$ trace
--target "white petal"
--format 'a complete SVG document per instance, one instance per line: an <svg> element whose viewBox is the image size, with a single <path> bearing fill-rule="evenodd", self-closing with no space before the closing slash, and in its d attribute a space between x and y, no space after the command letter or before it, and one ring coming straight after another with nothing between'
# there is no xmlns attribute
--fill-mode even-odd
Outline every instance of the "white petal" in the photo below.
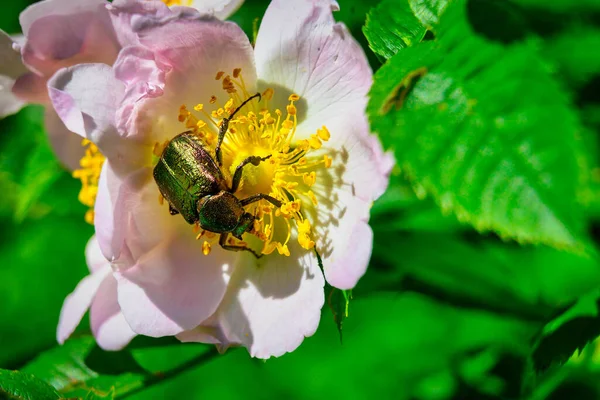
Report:
<svg viewBox="0 0 600 400"><path fill-rule="evenodd" d="M254 357L262 358L277 357L294 350L301 344L305 337L311 336L316 330L320 319L320 311L324 303L324 280L314 254L301 249L299 245L290 242L290 252L298 258L275 255L265 256L258 260L251 255L245 253L236 266L226 295L216 314L217 325L208 321L208 331L204 325L196 332L217 339L225 346L238 343L243 344ZM203 339L200 334L196 339ZM194 338L190 334L187 339Z"/></svg>
<svg viewBox="0 0 600 400"><path fill-rule="evenodd" d="M195 8L201 13L211 15L223 20L227 19L231 15L241 6L244 0L192 0L188 5Z"/></svg>
<svg viewBox="0 0 600 400"><path fill-rule="evenodd" d="M337 3L329 0L273 0L266 12L260 27L255 48L256 66L261 85L275 88L274 104L280 107L285 103L289 94L293 92L301 96L301 100L297 103L299 120L303 127L299 130L300 136L314 133L317 128L326 125L332 133L343 134L345 127L351 126L355 115L364 117L366 102L366 96L372 81L372 72L362 49L343 24L335 23L331 11L337 9Z"/></svg>

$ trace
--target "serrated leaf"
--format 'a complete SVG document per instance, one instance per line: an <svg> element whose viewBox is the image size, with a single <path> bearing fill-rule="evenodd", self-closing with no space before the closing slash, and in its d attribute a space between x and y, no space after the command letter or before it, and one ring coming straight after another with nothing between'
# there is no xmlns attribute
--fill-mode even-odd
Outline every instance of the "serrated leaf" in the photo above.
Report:
<svg viewBox="0 0 600 400"><path fill-rule="evenodd" d="M443 14L436 43L424 43L402 50L377 72L368 109L372 125L386 145L394 148L399 165L413 183L417 196L433 195L444 212L453 212L461 221L470 223L480 231L492 230L504 237L530 243L542 243L561 248L582 249L583 212L577 201L585 171L580 164L582 151L579 137L582 127L565 94L554 80L539 57L535 46L528 42L516 44L509 48L480 39L470 30L465 17L465 0L452 3Z"/></svg>
<svg viewBox="0 0 600 400"><path fill-rule="evenodd" d="M52 400L61 398L54 388L32 374L16 371L12 371L0 369L0 398L10 400Z"/></svg>
<svg viewBox="0 0 600 400"><path fill-rule="evenodd" d="M577 350L581 351L588 343L600 336L600 317L597 312L600 305L600 290L595 290L583 296L571 307L547 324L544 328L541 335L536 344L532 355L535 369L542 372L554 364L564 364Z"/></svg>
<svg viewBox="0 0 600 400"><path fill-rule="evenodd" d="M429 29L435 30L435 26L439 21L439 19L450 1L451 0L407 0L414 14L421 23Z"/></svg>
<svg viewBox="0 0 600 400"><path fill-rule="evenodd" d="M23 368L24 372L32 373L55 388L66 397L84 397L91 391L96 398L110 398L114 395L123 394L143 386L147 375L131 358L130 354L126 351L115 353L108 353L97 350L94 338L90 336L85 336L69 340L63 345L43 353ZM112 371L104 371L105 375L101 375L98 371L89 367L89 358L96 349L101 357L114 357L111 363L103 362L102 366L112 368Z"/></svg>
<svg viewBox="0 0 600 400"><path fill-rule="evenodd" d="M400 49L411 46L421 41L425 35L426 29L415 16L407 1L389 0L383 0L367 14L366 22L363 31L368 40L370 48L376 53L385 59L389 59Z"/></svg>

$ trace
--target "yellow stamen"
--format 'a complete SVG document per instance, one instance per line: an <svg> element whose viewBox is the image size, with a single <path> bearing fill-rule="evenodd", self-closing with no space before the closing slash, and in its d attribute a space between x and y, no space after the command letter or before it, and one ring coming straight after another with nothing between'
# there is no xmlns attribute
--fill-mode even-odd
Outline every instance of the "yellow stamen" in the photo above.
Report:
<svg viewBox="0 0 600 400"><path fill-rule="evenodd" d="M101 169L106 158L100 152L96 145L85 138L82 142L82 146L87 147L84 155L80 161L81 168L73 171L72 176L80 180L82 185L78 198L81 203L89 207L84 218L89 224L94 224L94 213L93 209L98 191L98 185Z"/></svg>
<svg viewBox="0 0 600 400"><path fill-rule="evenodd" d="M168 6L191 6L193 1L191 0L161 0Z"/></svg>
<svg viewBox="0 0 600 400"><path fill-rule="evenodd" d="M211 245L209 242L205 241L204 242L202 246L202 251L205 256L209 255L211 250Z"/></svg>
<svg viewBox="0 0 600 400"><path fill-rule="evenodd" d="M246 211L256 216L252 231L248 233L262 242L261 248L257 249L256 239L248 241L257 252L264 254L278 253L287 256L291 255L288 244L292 237L292 230L297 232L297 240L302 248L309 250L315 246L311 223L304 215L303 209L318 206L317 198L311 189L319 179L319 170L331 166L332 159L326 155L314 156L313 151L321 148L330 138L330 133L324 125L306 139L295 139L298 125L296 102L301 98L296 94L290 94L284 113L279 109L271 110L268 106L274 95L272 87L263 91L261 101L255 100L248 103L231 118L221 149L223 164L222 169L226 178L231 179L238 165L249 156L269 157L257 166L248 164L244 167L240 187L235 194L240 200L259 193L267 194L281 201L279 209L264 199L246 206ZM220 70L214 78L221 81L227 100L223 106L217 104L217 97L213 95L208 102L212 107L207 111L201 103L194 106L191 113L185 105L180 108L179 120L199 137L210 150L215 150L218 129L226 118L245 100L256 93L248 91L242 76L241 69L235 68L231 76ZM217 239L217 235L203 230L196 238ZM234 245L246 245L246 241L237 241L230 236L228 243ZM202 246L203 253L208 255L211 243L205 241Z"/></svg>

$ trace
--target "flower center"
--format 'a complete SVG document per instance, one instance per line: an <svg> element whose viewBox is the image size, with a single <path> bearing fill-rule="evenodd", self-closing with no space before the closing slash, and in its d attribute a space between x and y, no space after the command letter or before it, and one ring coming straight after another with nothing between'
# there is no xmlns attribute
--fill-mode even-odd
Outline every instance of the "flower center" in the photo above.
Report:
<svg viewBox="0 0 600 400"><path fill-rule="evenodd" d="M162 0L167 6L182 5L187 6L191 6L192 2L192 0Z"/></svg>
<svg viewBox="0 0 600 400"><path fill-rule="evenodd" d="M83 138L82 146L87 147L84 155L80 161L81 168L73 171L72 176L81 180L82 186L78 196L79 201L83 204L89 207L85 215L85 221L90 224L94 224L94 207L96 198L98 191L98 185L101 169L106 158L100 152L97 146L88 140Z"/></svg>
<svg viewBox="0 0 600 400"><path fill-rule="evenodd" d="M326 155L316 156L314 151L321 148L323 142L329 140L330 135L325 125L307 139L295 139L298 124L296 103L300 98L295 93L289 96L285 111L269 108L269 101L273 99L274 89L268 88L262 93L261 100L248 102L231 120L221 148L223 164L222 171L227 179L231 179L238 165L249 156L269 157L257 166L249 165L244 167L240 186L234 196L242 199L261 193L270 195L283 203L279 209L265 199L246 206L246 210L255 216L254 227L243 243L250 242L259 254L270 254L276 249L279 254L290 256L288 245L295 227L299 244L307 251L315 246L312 236L311 225L302 210L308 207L316 207L318 203L315 195L311 189L317 180L318 168L330 167L332 159ZM242 102L253 95L247 91L240 69L236 68L231 76L219 71L215 80L220 80L226 96L224 104L219 104L217 96L212 96L208 102L217 108L209 113L202 104L196 104L191 111L183 104L180 109L179 121L200 138L207 148L214 152L218 137L218 130L225 118L230 116ZM206 255L210 249L210 243L205 242L203 248Z"/></svg>

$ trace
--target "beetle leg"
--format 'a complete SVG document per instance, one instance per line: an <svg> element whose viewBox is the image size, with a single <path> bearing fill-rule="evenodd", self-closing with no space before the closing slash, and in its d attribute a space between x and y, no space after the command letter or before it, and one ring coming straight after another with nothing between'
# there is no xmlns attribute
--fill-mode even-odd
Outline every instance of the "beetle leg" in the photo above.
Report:
<svg viewBox="0 0 600 400"><path fill-rule="evenodd" d="M235 251L248 251L252 253L256 258L260 258L262 255L257 253L249 247L240 245L235 245L227 244L227 238L229 234L230 233L222 233L220 237L219 243L222 248L226 250Z"/></svg>
<svg viewBox="0 0 600 400"><path fill-rule="evenodd" d="M265 157L254 156L250 156L243 160L236 168L232 181L231 193L235 193L237 190L242 177L243 167L250 163L255 166L257 166L263 161L268 159L273 155L269 155Z"/></svg>
<svg viewBox="0 0 600 400"><path fill-rule="evenodd" d="M221 126L219 130L217 144L215 150L216 160L219 166L222 166L221 146L228 129L229 122L230 122L238 111L250 101L258 96L260 103L261 97L261 93L256 93L255 95L251 96L240 104L229 116L230 117L223 118Z"/></svg>
<svg viewBox="0 0 600 400"><path fill-rule="evenodd" d="M260 193L258 194L257 194L241 200L240 203L241 201L242 206L245 206L254 202L256 202L263 199L268 201L272 204L279 208L283 205L282 204L280 200L278 200L273 197L266 194Z"/></svg>
<svg viewBox="0 0 600 400"><path fill-rule="evenodd" d="M173 207L170 203L169 205L169 209L170 215L176 215L180 213L175 209Z"/></svg>

